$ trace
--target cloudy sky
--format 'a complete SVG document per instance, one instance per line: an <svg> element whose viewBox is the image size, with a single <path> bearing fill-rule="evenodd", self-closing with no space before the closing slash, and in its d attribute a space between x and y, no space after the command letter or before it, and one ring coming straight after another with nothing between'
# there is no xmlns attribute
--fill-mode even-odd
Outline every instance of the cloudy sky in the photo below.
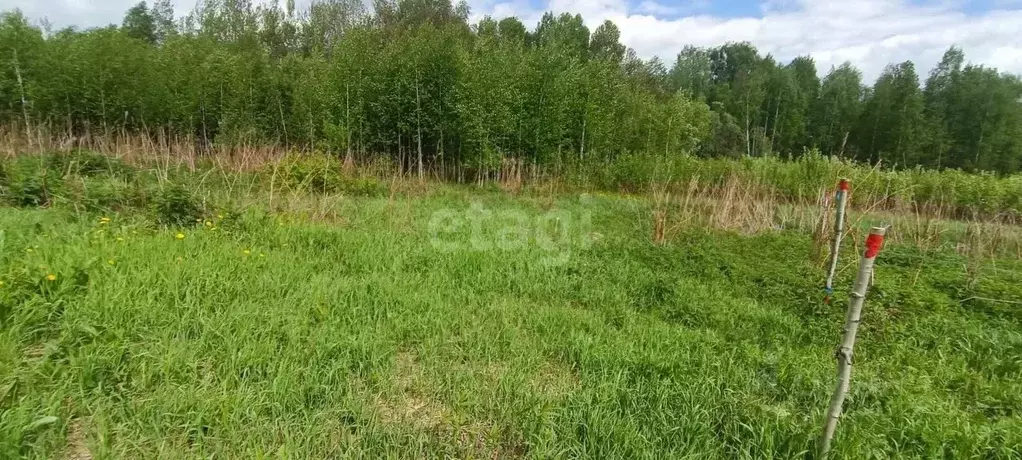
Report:
<svg viewBox="0 0 1022 460"><path fill-rule="evenodd" d="M1022 75L1022 0L675 0L469 0L474 20L487 14L496 17L517 16L532 28L544 11L581 13L592 29L607 18L614 21L622 30L622 42L644 57L659 56L669 63L684 45L713 46L729 41L749 41L783 61L806 53L814 57L822 73L846 60L861 68L868 80L874 79L886 64L910 59L915 61L920 74L925 75L950 45L955 44L963 48L969 61ZM0 0L0 10L19 8L32 19L47 18L56 28L70 25L88 27L119 23L124 11L139 0ZM196 0L175 0L178 12L183 14L194 6Z"/></svg>

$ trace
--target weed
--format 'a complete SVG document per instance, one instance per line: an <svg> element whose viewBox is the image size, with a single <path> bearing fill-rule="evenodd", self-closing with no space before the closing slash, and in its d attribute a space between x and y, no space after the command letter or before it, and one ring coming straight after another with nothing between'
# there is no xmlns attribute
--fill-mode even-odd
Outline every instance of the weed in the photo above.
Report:
<svg viewBox="0 0 1022 460"><path fill-rule="evenodd" d="M193 225L203 221L203 213L199 201L191 191L182 184L169 184L155 190L151 198L151 211L157 223L168 226L178 226Z"/></svg>
<svg viewBox="0 0 1022 460"><path fill-rule="evenodd" d="M47 169L61 176L74 175L89 177L104 175L110 176L129 177L133 174L133 169L119 159L93 151L81 150L75 150L69 153L59 152L54 152L46 155Z"/></svg>

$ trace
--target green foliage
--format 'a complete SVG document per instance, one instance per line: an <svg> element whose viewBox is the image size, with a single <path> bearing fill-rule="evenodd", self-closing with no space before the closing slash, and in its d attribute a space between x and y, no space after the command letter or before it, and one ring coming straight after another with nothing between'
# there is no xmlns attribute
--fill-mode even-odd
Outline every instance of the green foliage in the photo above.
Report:
<svg viewBox="0 0 1022 460"><path fill-rule="evenodd" d="M193 139L199 146L270 144L324 150L337 155L392 161L407 169L465 166L482 178L511 162L561 166L579 162L589 169L621 157L695 154L703 157L798 156L815 148L826 154L908 169L919 166L1012 174L1022 169L1022 80L981 66L964 65L965 56L954 47L922 85L911 61L889 67L876 82L863 82L861 73L848 62L833 69L820 81L814 60L802 55L785 64L745 43L730 43L710 49L687 47L668 65L658 59L643 60L620 43L620 29L609 20L590 31L581 15L545 13L533 31L516 18L484 19L470 26L466 8L445 0L380 1L370 10L357 0L317 0L304 12L275 2L205 1L183 20L176 22L170 0L136 4L126 12L122 26L44 34L19 12L5 13L0 21L0 54L7 64L0 76L0 120L13 126L44 125L51 132L92 138L120 133L165 139Z"/></svg>
<svg viewBox="0 0 1022 460"><path fill-rule="evenodd" d="M352 176L344 173L342 164L337 158L320 153L309 155L292 155L286 158L277 166L270 165L264 168L264 175L274 175L273 168L278 168L275 174L279 175L283 185L294 191L308 191L313 193L328 194L338 193L354 196L376 196L384 193L385 187L377 178L369 176Z"/></svg>
<svg viewBox="0 0 1022 460"><path fill-rule="evenodd" d="M128 10L123 20L122 29L127 36L151 44L157 44L157 27L156 20L150 12L145 2L141 2Z"/></svg>
<svg viewBox="0 0 1022 460"><path fill-rule="evenodd" d="M959 217L1022 217L1022 175L999 177L993 174L976 174L953 170L870 168L850 161L824 156L814 149L794 159L744 157L739 159L719 158L701 158L689 156L651 158L645 155L622 156L596 170L571 170L572 180L581 183L591 183L603 189L614 190L646 191L652 181L671 181L683 187L692 179L697 179L704 185L721 186L734 177L746 184L759 184L772 188L782 198L798 202L815 201L822 190L832 190L839 179L846 178L852 181L852 204L862 209L875 208L884 209L895 202L944 209Z"/></svg>
<svg viewBox="0 0 1022 460"><path fill-rule="evenodd" d="M203 210L199 199L192 193L188 187L182 184L166 184L152 191L150 208L155 220L162 225L178 227L194 225L198 222L202 222Z"/></svg>
<svg viewBox="0 0 1022 460"><path fill-rule="evenodd" d="M112 177L129 178L133 175L134 170L119 159L96 152L84 150L76 150L69 153L57 152L46 155L47 163L46 167L51 171L61 176L76 175L87 177L106 176Z"/></svg>
<svg viewBox="0 0 1022 460"><path fill-rule="evenodd" d="M353 196L382 196L387 190L387 186L374 177L370 176L362 176L360 177L347 177L342 179L339 191L343 194Z"/></svg>
<svg viewBox="0 0 1022 460"><path fill-rule="evenodd" d="M270 454L298 458L364 457L369 458L811 458L835 377L833 359L855 263L852 241L844 249L835 306L822 305L822 272L806 260L811 237L786 230L750 236L706 231L685 232L662 247L649 244L637 198L602 194L585 201L555 193L540 200L442 185L430 196L341 200L346 224L333 225L269 211L259 200L209 215L210 225L185 229L153 228L131 212L111 214L109 223L57 206L46 209L0 208L0 428L0 458L58 458L84 452L109 458L187 458L199 452L216 458L256 458ZM974 263L950 250L927 251L891 243L881 253L861 325L851 392L834 446L837 458L1017 458L1022 440L1021 317L1008 301L1022 296L1019 260L980 263L970 282L961 267ZM573 217L592 212L592 229L572 228L572 239L597 231L603 238L584 246L558 246L569 255L550 265L551 251L537 247L474 249L471 223L446 236L453 249L433 246L434 216L481 207L494 215L478 223L484 242L508 236L504 214L539 220L555 209ZM784 170L791 181L832 163L813 156L803 163L688 160L703 172Z"/></svg>
<svg viewBox="0 0 1022 460"><path fill-rule="evenodd" d="M340 188L342 164L333 157L322 154L314 154L312 155L291 155L282 161L277 172L281 177L284 185L294 190L305 190L315 193L334 193ZM266 170L272 170L277 165L267 165Z"/></svg>
<svg viewBox="0 0 1022 460"><path fill-rule="evenodd" d="M123 211L133 209L145 209L149 196L134 182L129 182L119 178L105 177L73 176L65 179L61 195L56 199L56 203L90 212L100 212Z"/></svg>
<svg viewBox="0 0 1022 460"><path fill-rule="evenodd" d="M51 204L54 196L60 192L63 182L61 176L48 169L44 157L28 157L9 162L3 168L3 172L0 176L0 200L14 206L25 207L32 207L45 206Z"/></svg>
<svg viewBox="0 0 1022 460"><path fill-rule="evenodd" d="M70 153L54 153L42 155L21 156L5 162L0 162L0 201L14 206L27 207L40 207L54 205L62 205L88 211L106 211L145 207L146 199L135 181L136 170L117 159L93 152L77 151Z"/></svg>

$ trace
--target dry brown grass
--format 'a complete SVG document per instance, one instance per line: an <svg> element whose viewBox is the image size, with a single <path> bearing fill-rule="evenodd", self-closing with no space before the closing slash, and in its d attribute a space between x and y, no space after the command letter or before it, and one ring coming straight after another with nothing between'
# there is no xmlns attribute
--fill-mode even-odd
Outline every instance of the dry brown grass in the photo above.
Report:
<svg viewBox="0 0 1022 460"><path fill-rule="evenodd" d="M31 346L27 347L23 352L26 359L31 360L42 358L46 353L46 348L44 344L38 344Z"/></svg>
<svg viewBox="0 0 1022 460"><path fill-rule="evenodd" d="M578 376L570 369L556 363L548 361L541 366L534 375L531 384L534 389L541 394L555 398L562 398L567 396L579 387L580 383Z"/></svg>
<svg viewBox="0 0 1022 460"><path fill-rule="evenodd" d="M396 356L394 373L393 388L386 396L379 395L375 398L373 406L382 423L408 425L423 430L439 428L451 419L452 411L442 403L422 391L423 385L420 367L414 354L403 351Z"/></svg>
<svg viewBox="0 0 1022 460"><path fill-rule="evenodd" d="M430 391L430 385L423 372L421 364L414 353L400 351L394 359L394 375L389 392L372 397L371 406L379 421L385 424L421 432L438 438L451 440L458 448L461 458L484 458L489 459L522 458L525 454L524 440L502 433L489 421L473 419L457 412L445 404ZM499 366L488 368L488 374L498 379L505 368Z"/></svg>
<svg viewBox="0 0 1022 460"><path fill-rule="evenodd" d="M341 209L343 196L314 196L301 188L282 184L277 175L281 163L301 152L284 146L249 143L232 146L204 145L195 139L156 132L146 136L115 131L106 135L71 137L39 131L29 140L23 130L0 126L0 154L7 156L19 154L85 148L116 157L130 163L165 172L174 168L197 169L200 165L215 166L208 174L220 174L229 188L224 192L233 197L265 193L252 182L243 183L232 173L273 169L269 192L271 208L284 213L323 222L347 224ZM653 180L649 194L652 243L664 245L681 231L690 228L707 228L751 234L783 229L813 234L814 248L810 258L823 260L832 221L832 190L820 190L815 200L796 202L782 198L771 185L733 175L720 183L701 181L696 177L684 183ZM1011 256L1022 258L1022 230L1014 216L1004 215L963 220L950 206L939 203L914 203L898 201L895 189L890 194L871 198L865 208L849 208L849 237L859 239L859 227L884 223L894 226L887 239L891 242L913 244L927 251L949 246L971 257ZM474 179L480 183L492 181L509 193L520 194L527 186L531 193L545 196L552 204L556 195L571 189L551 170L518 160L507 159L497 168L477 173ZM385 180L393 200L396 195L418 197L435 193L435 187L386 159L346 160L338 165L337 173L376 177ZM434 179L454 178L465 182L467 173L461 165L434 165L429 176Z"/></svg>
<svg viewBox="0 0 1022 460"><path fill-rule="evenodd" d="M68 443L63 457L67 460L92 460L93 456L90 450L87 446L87 438L85 428L85 422L81 419L73 419L68 429L67 441Z"/></svg>
<svg viewBox="0 0 1022 460"><path fill-rule="evenodd" d="M160 165L164 168L183 167L193 170L202 162L211 162L224 169L235 171L253 171L282 158L294 149L262 143L246 143L230 146L204 144L196 138L173 135L160 131L142 135L115 130L107 134L88 134L80 136L70 136L62 132L48 133L41 126L30 140L22 130L9 127L0 127L0 152L9 157L19 154L29 153L86 149L113 156L131 164Z"/></svg>
<svg viewBox="0 0 1022 460"><path fill-rule="evenodd" d="M684 184L654 183L647 198L651 210L653 243L664 244L685 229L712 229L750 234L782 230L792 230L812 235L814 243L811 258L821 264L828 251L827 247L833 224L833 190L820 190L815 201L795 202L783 199L767 184L751 183L732 175L720 186L702 183L696 177ZM999 218L985 219L974 217L970 220L954 219L949 209L931 206L920 206L902 203L896 212L876 205L866 209L847 209L849 245L865 237L861 229L874 225L892 225L887 240L893 243L910 244L927 251L950 247L971 258L982 260L994 257L1022 257L1022 229L1016 223Z"/></svg>

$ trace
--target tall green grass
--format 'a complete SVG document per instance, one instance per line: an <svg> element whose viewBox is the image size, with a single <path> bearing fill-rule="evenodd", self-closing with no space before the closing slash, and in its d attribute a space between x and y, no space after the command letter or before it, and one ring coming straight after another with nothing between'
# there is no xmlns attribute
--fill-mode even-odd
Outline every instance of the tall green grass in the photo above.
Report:
<svg viewBox="0 0 1022 460"><path fill-rule="evenodd" d="M895 169L876 168L823 156L816 152L793 159L770 157L733 159L727 158L703 158L684 156L657 159L644 155L623 157L611 163L582 171L569 170L568 176L581 183L589 183L602 188L641 191L648 189L650 182L670 179L682 184L694 179L720 186L733 177L746 183L766 187L783 198L801 202L817 200L823 190L832 191L840 178L850 178L853 188L852 205L860 208L885 209L910 209L914 206L945 210L947 214L962 217L996 217L1017 220L1022 214L1022 175L1002 177L991 174L970 174L959 170Z"/></svg>
<svg viewBox="0 0 1022 460"><path fill-rule="evenodd" d="M634 197L506 193L435 184L384 195L334 191L311 194L301 180L278 190L270 207L264 176L134 170L123 174L111 169L60 175L43 207L9 201L0 218L0 458L199 458L811 458L834 379L834 354L855 262L853 241L848 241L838 277L835 307L822 305L822 271L809 261L810 235L777 230L752 235L688 229L656 247L649 240L649 203ZM970 260L949 250L893 244L882 252L861 331L852 391L834 446L837 458L1018 458L1022 453L1022 309L1022 263L1016 260ZM550 215L575 222L566 237L555 237L556 264L537 236ZM488 216L456 228L436 225L437 216ZM106 202L91 199L105 182L122 198ZM82 177L87 181L76 195L67 192ZM473 235L491 244L487 250L473 243ZM329 199L330 219L317 209Z"/></svg>

